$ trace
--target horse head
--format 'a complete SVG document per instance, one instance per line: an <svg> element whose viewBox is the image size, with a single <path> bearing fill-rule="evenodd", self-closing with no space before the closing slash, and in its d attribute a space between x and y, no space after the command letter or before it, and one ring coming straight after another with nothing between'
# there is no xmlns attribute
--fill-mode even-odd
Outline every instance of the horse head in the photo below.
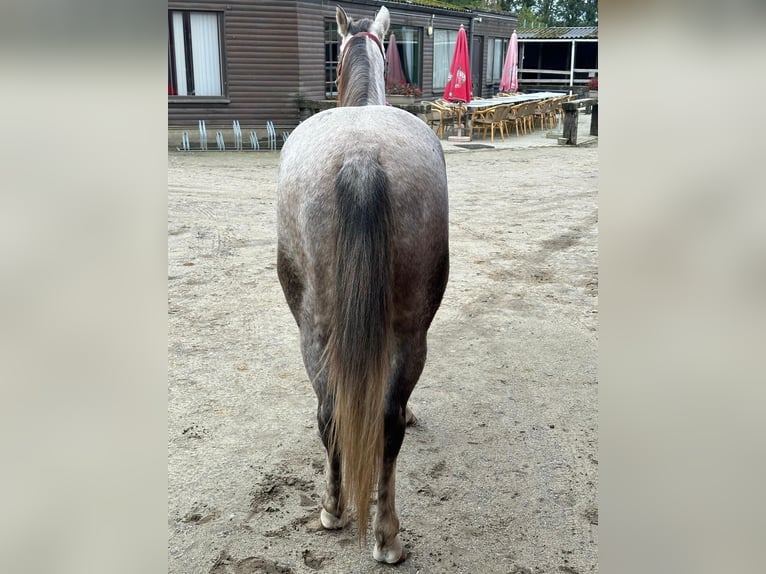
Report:
<svg viewBox="0 0 766 574"><path fill-rule="evenodd" d="M385 52L383 46L383 40L390 24L390 16L386 7L381 7L374 20L366 19L352 20L341 6L336 6L336 19L340 41L337 76L338 76L338 106L385 105L385 82L384 78L385 62Z"/></svg>

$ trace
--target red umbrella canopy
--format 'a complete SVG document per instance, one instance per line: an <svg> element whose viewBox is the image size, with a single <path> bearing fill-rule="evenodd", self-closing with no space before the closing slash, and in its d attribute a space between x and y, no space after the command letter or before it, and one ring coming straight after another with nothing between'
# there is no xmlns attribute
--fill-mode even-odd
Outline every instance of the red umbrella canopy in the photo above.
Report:
<svg viewBox="0 0 766 574"><path fill-rule="evenodd" d="M444 99L451 102L460 102L469 103L472 98L470 63L468 48L467 37L464 27L461 25L457 38L451 64L450 71L443 95Z"/></svg>
<svg viewBox="0 0 766 574"><path fill-rule="evenodd" d="M407 80L403 70L396 42L396 36L391 32L388 44L386 56L387 61L385 85L387 90L400 84L406 84Z"/></svg>
<svg viewBox="0 0 766 574"><path fill-rule="evenodd" d="M509 43L503 68L501 80L499 86L499 91L516 91L518 88L518 38L515 29Z"/></svg>

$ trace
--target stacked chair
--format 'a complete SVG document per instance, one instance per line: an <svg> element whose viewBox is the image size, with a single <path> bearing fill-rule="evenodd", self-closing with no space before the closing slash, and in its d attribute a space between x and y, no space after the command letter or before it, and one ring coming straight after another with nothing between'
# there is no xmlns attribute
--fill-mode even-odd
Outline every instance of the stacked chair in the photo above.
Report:
<svg viewBox="0 0 766 574"><path fill-rule="evenodd" d="M456 117L454 109L446 105L445 100L436 100L431 103L431 109L427 116L427 122L436 132L439 138L443 139L446 133L451 130L455 123Z"/></svg>

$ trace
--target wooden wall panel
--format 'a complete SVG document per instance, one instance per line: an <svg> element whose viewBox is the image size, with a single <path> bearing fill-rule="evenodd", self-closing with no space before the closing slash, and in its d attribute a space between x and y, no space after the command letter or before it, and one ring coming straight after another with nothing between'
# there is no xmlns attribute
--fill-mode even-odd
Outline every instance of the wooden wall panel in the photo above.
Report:
<svg viewBox="0 0 766 574"><path fill-rule="evenodd" d="M298 62L299 68L299 76L297 90L304 98L319 100L325 98L325 60L324 23L326 18L335 19L335 5L323 2L299 1L297 5L298 46L299 56Z"/></svg>
<svg viewBox="0 0 766 574"><path fill-rule="evenodd" d="M265 128L266 121L271 120L278 127L295 127L298 110L294 101L299 78L296 7L294 2L228 0L224 2L198 2L189 0L182 2L168 2L168 9L200 10L215 9L223 12L223 27L225 98L217 103L209 97L196 104L193 98L169 98L168 111L168 126L196 129L198 119L205 119L208 129L230 128L233 120L239 120L243 130Z"/></svg>
<svg viewBox="0 0 766 574"><path fill-rule="evenodd" d="M298 124L300 115L296 100L299 95L311 99L324 99L324 21L335 18L335 7L339 4L353 17L371 17L382 3L370 0L226 0L186 1L168 1L168 10L215 10L223 14L222 36L225 98L168 97L168 128L196 130L198 120L204 119L209 130L231 128L232 121L238 119L245 134L252 129L265 130L266 121L272 120L279 131L292 129ZM458 29L461 23L470 31L471 13L449 11L405 4L388 4L392 23L423 28L421 87L426 98L441 97L441 93L432 91L433 55L433 37L426 34L433 12L436 16L434 28ZM481 14L482 22L474 22L474 34L485 36L483 61L486 70L486 49L490 37L509 37L516 24L516 19Z"/></svg>

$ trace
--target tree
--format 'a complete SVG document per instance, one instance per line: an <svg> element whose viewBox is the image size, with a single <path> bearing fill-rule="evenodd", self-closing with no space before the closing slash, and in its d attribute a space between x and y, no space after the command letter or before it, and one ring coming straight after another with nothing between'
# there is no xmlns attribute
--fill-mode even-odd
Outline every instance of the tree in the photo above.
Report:
<svg viewBox="0 0 766 574"><path fill-rule="evenodd" d="M598 0L454 0L448 3L460 8L468 8L494 10L499 10L516 14L519 18L519 28L524 28L546 26L586 26L598 24Z"/></svg>
<svg viewBox="0 0 766 574"><path fill-rule="evenodd" d="M597 0L558 0L553 8L549 25L570 26L579 26L596 25L598 22L598 7Z"/></svg>
<svg viewBox="0 0 766 574"><path fill-rule="evenodd" d="M517 12L518 20L518 28L522 29L543 27L545 24L532 10L531 6L524 6Z"/></svg>

